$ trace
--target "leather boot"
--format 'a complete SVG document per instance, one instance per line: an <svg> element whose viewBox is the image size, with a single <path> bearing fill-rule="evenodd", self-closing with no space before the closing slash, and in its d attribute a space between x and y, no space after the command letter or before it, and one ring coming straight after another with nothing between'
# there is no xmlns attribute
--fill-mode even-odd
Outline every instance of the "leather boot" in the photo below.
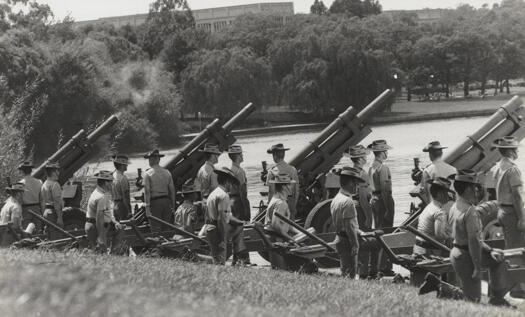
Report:
<svg viewBox="0 0 525 317"><path fill-rule="evenodd" d="M440 280L437 276L431 273L427 273L425 277L425 282L420 286L418 294L421 295L436 291L438 292L441 281Z"/></svg>
<svg viewBox="0 0 525 317"><path fill-rule="evenodd" d="M451 299L460 300L464 299L464 295L462 289L456 286L449 284L445 282L440 282L439 287L438 294L438 298L446 298Z"/></svg>
<svg viewBox="0 0 525 317"><path fill-rule="evenodd" d="M513 305L503 298L506 293L506 291L500 291L492 290L490 298L488 303L492 305L497 306L512 308L516 308L517 307Z"/></svg>

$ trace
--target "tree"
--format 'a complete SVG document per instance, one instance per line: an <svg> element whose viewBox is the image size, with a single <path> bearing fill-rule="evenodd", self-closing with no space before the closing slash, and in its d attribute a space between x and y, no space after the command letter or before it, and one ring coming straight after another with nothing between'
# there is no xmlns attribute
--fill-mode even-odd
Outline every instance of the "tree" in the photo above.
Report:
<svg viewBox="0 0 525 317"><path fill-rule="evenodd" d="M310 9L310 13L313 14L319 15L323 15L327 13L327 7L324 5L323 1L315 0Z"/></svg>
<svg viewBox="0 0 525 317"><path fill-rule="evenodd" d="M237 112L249 102L260 104L265 100L270 78L270 70L264 59L257 57L251 49L237 47L220 50L203 50L196 53L191 62L183 73L181 81L182 91L186 109L195 112L199 111L210 114L217 114L221 117L226 117Z"/></svg>
<svg viewBox="0 0 525 317"><path fill-rule="evenodd" d="M375 15L381 13L382 8L378 0L335 0L332 4L329 10L329 13L337 14L338 13L344 13L356 16L362 18L371 15Z"/></svg>
<svg viewBox="0 0 525 317"><path fill-rule="evenodd" d="M181 31L195 26L195 20L186 0L157 0L150 5L150 10L146 22L141 27L142 35L140 40L140 44L144 50L148 53L150 59L157 57L164 47L165 41L172 35Z"/></svg>

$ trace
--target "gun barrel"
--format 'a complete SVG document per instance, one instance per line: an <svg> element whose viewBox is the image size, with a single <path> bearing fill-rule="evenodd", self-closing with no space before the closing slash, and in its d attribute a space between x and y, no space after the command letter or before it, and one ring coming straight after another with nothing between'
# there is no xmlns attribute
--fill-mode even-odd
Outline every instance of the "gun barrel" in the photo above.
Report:
<svg viewBox="0 0 525 317"><path fill-rule="evenodd" d="M309 174L314 177L321 173L325 173L335 164L340 160L344 151L350 146L358 143L372 131L366 126L371 117L380 111L387 105L386 101L392 95L391 91L387 89L370 103L360 112L356 114L356 111L351 107L341 114L326 128L321 133L314 141L309 144L296 156L289 163L296 167L301 174Z"/></svg>
<svg viewBox="0 0 525 317"><path fill-rule="evenodd" d="M383 110L388 103L387 102L389 98L393 98L393 92L389 89L387 89L377 97L371 102L362 110L358 113L357 117L358 117L361 123L365 123L369 121L374 115Z"/></svg>
<svg viewBox="0 0 525 317"><path fill-rule="evenodd" d="M60 166L59 184L63 184L81 167L92 157L92 150L91 145L111 128L118 121L118 117L116 115L112 115L93 131L93 132L86 136L85 130L81 130L70 139L58 150L36 169L33 171L32 175L37 178L43 178L46 165L51 162L57 162Z"/></svg>
<svg viewBox="0 0 525 317"><path fill-rule="evenodd" d="M211 123L191 141L173 158L163 166L171 172L176 186L180 185L190 178L195 177L198 170L205 161L205 154L197 150L204 144L208 142L218 144L221 150L226 150L229 145L233 144L236 140L232 133L232 129L245 119L255 110L255 106L249 102L244 108L221 127L219 124L219 119L216 119Z"/></svg>
<svg viewBox="0 0 525 317"><path fill-rule="evenodd" d="M92 132L88 135L87 139L88 143L90 143L94 142L103 135L107 133L108 130L118 122L118 116L116 115L112 115L99 126Z"/></svg>
<svg viewBox="0 0 525 317"><path fill-rule="evenodd" d="M219 119L215 119L209 124L205 127L203 131L202 131L179 151L176 155L165 164L165 168L171 171L176 165L178 163L186 157L193 151L197 149L200 146L212 135L212 131L219 129L219 123L220 125Z"/></svg>
<svg viewBox="0 0 525 317"><path fill-rule="evenodd" d="M57 162L72 149L75 145L80 143L86 136L86 132L82 129L69 140L60 148L44 162L37 168L33 171L32 176L36 178L43 178L46 165L51 162Z"/></svg>
<svg viewBox="0 0 525 317"><path fill-rule="evenodd" d="M456 147L445 156L444 160L458 169L473 169L479 171L484 171L490 168L499 158L499 153L491 148L492 143L499 137L513 135L520 141L525 135L525 126L523 119L525 116L525 109L522 105L522 100L517 96L515 96L496 111L489 119L486 123L473 134L465 139L461 144Z"/></svg>
<svg viewBox="0 0 525 317"><path fill-rule="evenodd" d="M227 122L224 124L222 128L226 131L231 131L238 123L243 121L244 120L254 111L256 107L253 103L249 103L240 111L232 118Z"/></svg>

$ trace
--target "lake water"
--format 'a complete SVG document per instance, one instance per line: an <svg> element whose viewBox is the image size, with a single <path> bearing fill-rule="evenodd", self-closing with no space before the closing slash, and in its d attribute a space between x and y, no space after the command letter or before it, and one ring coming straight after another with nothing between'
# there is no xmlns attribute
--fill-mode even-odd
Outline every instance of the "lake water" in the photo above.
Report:
<svg viewBox="0 0 525 317"><path fill-rule="evenodd" d="M386 163L390 167L393 181L393 194L396 204L396 211L395 224L399 223L406 218L405 212L409 212L409 206L412 199L408 193L414 187L410 176L414 157L419 157L421 161L421 168L430 163L427 154L422 152L422 148L430 141L439 140L445 146L454 147L464 140L466 136L471 134L485 122L487 118L477 117L435 121L384 125L372 127L372 133L361 143L365 146L375 139L386 139L394 149L389 152L389 157ZM249 198L252 205L257 206L261 198L259 192L267 190L260 180L259 176L261 171L261 161L266 160L269 165L273 163L271 155L266 154L266 149L276 143L282 143L292 149L286 153L288 158L292 157L320 132L311 132L269 135L249 137L238 137L238 144L242 145L244 152L244 166L248 178ZM144 171L147 167L147 161L139 156L131 157L131 162L128 171L136 175L136 169L141 167ZM522 170L525 170L525 142L520 145L521 154L518 163ZM102 162L97 164L92 163L90 167L113 170L112 162ZM227 155L223 154L220 158L217 166L231 166L230 160ZM178 147L164 152L168 158L177 153ZM343 157L339 165L351 164L350 158ZM373 158L373 154L368 157L370 163Z"/></svg>

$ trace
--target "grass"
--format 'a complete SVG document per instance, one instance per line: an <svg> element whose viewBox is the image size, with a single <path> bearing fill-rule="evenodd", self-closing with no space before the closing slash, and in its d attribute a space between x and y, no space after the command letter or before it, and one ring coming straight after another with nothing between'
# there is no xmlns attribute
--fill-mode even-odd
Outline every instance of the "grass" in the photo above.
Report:
<svg viewBox="0 0 525 317"><path fill-rule="evenodd" d="M65 253L49 251L11 250L0 250L0 310L2 316L222 316L415 316L522 316L525 307L520 307L522 312L457 301L437 300L434 295L417 296L416 289L407 285L396 285L384 282L353 281L323 274L310 276L263 269L212 266L164 259L103 256L73 251Z"/></svg>

